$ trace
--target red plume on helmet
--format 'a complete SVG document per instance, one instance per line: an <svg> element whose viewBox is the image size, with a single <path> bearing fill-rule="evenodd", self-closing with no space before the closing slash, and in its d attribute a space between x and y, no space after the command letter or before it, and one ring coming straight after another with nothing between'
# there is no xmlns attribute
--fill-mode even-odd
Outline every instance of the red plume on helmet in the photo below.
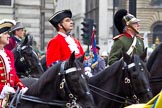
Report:
<svg viewBox="0 0 162 108"><path fill-rule="evenodd" d="M114 16L114 23L116 27L119 32L119 33L123 33L123 30L125 26L123 23L123 17L127 15L128 14L127 10L123 9L121 9L117 11Z"/></svg>

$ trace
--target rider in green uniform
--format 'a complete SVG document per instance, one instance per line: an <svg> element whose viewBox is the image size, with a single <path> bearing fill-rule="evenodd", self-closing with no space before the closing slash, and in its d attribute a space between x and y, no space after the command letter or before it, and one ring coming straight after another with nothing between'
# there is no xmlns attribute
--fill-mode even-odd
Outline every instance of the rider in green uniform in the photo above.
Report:
<svg viewBox="0 0 162 108"><path fill-rule="evenodd" d="M139 55L143 54L144 50L144 48L143 37L139 35L139 22L140 20L136 18L132 15L127 13L128 12L124 9L118 10L114 17L114 21L115 25L118 30L120 34L116 36L113 38L114 42L110 52L109 61L109 65L113 64L116 61L122 58L122 52L126 52L129 55L137 54Z"/></svg>

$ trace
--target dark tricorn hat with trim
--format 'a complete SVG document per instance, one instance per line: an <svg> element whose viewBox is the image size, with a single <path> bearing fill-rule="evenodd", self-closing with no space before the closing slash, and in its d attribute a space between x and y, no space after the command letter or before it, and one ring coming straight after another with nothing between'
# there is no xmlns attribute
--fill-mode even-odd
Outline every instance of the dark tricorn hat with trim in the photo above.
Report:
<svg viewBox="0 0 162 108"><path fill-rule="evenodd" d="M72 17L72 13L71 10L67 9L69 10L64 10L56 12L54 15L49 18L49 22L55 27L57 27L60 22L65 18L67 17L71 18Z"/></svg>
<svg viewBox="0 0 162 108"><path fill-rule="evenodd" d="M8 32L13 25L14 27L15 21L13 20L5 19L1 19L3 20L0 20L0 34L6 32Z"/></svg>
<svg viewBox="0 0 162 108"><path fill-rule="evenodd" d="M127 13L127 10L123 9L121 9L117 11L114 16L114 23L119 32L119 33L123 33L123 30L125 26L123 23L123 17L127 15L128 11Z"/></svg>

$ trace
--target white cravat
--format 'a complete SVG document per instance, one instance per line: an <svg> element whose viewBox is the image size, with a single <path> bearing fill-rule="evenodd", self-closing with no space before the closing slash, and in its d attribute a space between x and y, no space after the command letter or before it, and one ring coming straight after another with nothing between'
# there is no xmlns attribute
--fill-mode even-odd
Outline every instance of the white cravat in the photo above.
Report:
<svg viewBox="0 0 162 108"><path fill-rule="evenodd" d="M80 52L77 46L77 45L72 37L68 36L65 38L65 39L68 44L69 49L70 47L71 52L75 51L75 54L79 54Z"/></svg>

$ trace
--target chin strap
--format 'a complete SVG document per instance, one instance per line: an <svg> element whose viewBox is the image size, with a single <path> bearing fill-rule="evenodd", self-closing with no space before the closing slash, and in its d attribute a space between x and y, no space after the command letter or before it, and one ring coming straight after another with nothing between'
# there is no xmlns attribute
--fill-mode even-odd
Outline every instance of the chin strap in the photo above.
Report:
<svg viewBox="0 0 162 108"><path fill-rule="evenodd" d="M137 33L135 34L139 34L139 33L135 28L130 25L127 25Z"/></svg>
<svg viewBox="0 0 162 108"><path fill-rule="evenodd" d="M68 37L69 33L70 34L70 32L68 32L62 24L60 24Z"/></svg>

